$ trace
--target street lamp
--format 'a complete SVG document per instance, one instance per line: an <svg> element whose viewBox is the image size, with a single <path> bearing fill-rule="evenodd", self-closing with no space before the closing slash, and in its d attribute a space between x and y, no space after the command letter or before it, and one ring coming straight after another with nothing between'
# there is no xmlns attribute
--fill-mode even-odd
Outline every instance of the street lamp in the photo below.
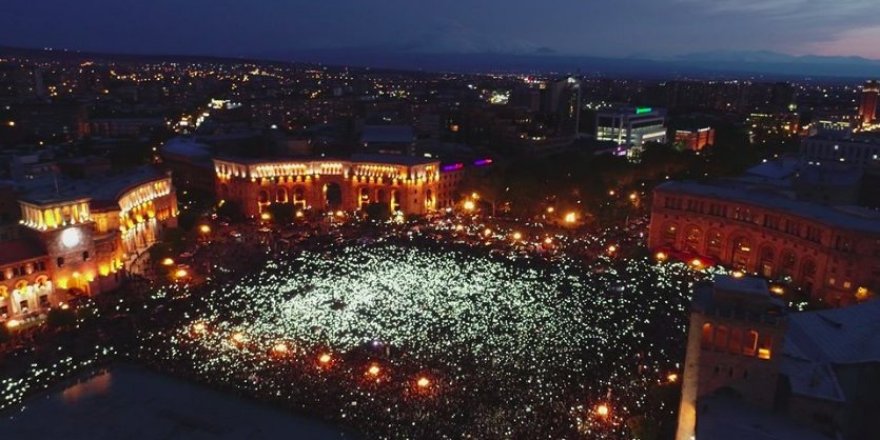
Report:
<svg viewBox="0 0 880 440"><path fill-rule="evenodd" d="M465 210L466 211L474 211L475 207L475 203L471 200L466 200L463 205L463 207Z"/></svg>
<svg viewBox="0 0 880 440"><path fill-rule="evenodd" d="M203 225L201 225L199 229L201 233L206 234L210 233L211 231L211 229L209 225L205 224Z"/></svg>
<svg viewBox="0 0 880 440"><path fill-rule="evenodd" d="M570 212L565 215L564 219L565 223L572 224L574 224L577 220L577 214L574 212Z"/></svg>
<svg viewBox="0 0 880 440"><path fill-rule="evenodd" d="M262 212L260 216L261 220L266 221L267 221L271 220L272 217L270 213L268 212Z"/></svg>

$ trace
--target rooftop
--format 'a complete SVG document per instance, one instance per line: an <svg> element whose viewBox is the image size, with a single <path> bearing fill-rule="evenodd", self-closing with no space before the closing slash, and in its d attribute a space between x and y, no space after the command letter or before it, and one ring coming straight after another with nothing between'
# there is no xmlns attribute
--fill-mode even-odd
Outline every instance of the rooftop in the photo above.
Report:
<svg viewBox="0 0 880 440"><path fill-rule="evenodd" d="M810 312L797 313L790 316L786 343L796 347L797 351L791 352L816 361L834 364L846 364L880 362L880 304L880 300L873 300L864 303L841 308Z"/></svg>
<svg viewBox="0 0 880 440"><path fill-rule="evenodd" d="M361 142L366 143L412 143L416 138L414 130L411 126L405 125L364 125L361 138Z"/></svg>
<svg viewBox="0 0 880 440"><path fill-rule="evenodd" d="M19 239L0 242L0 265L8 264L32 259L42 257L48 254L41 244L29 240Z"/></svg>
<svg viewBox="0 0 880 440"><path fill-rule="evenodd" d="M47 204L63 202L72 200L88 198L98 202L105 201L114 201L120 193L134 186L164 177L157 169L147 166L130 169L123 173L98 177L91 177L87 179L58 179L57 192L54 178L35 179L22 185L23 193L22 200L38 204Z"/></svg>
<svg viewBox="0 0 880 440"><path fill-rule="evenodd" d="M781 415L751 406L735 398L721 395L714 395L701 398L699 404L701 409L697 426L697 439L726 440L828 440L828 438L817 432L800 425Z"/></svg>
<svg viewBox="0 0 880 440"><path fill-rule="evenodd" d="M658 186L657 190L663 192L681 193L743 203L762 207L769 210L778 211L789 213L825 224L845 229L880 234L880 213L869 210L857 210L835 208L797 200L770 193L763 188L730 181L711 183L702 183L691 181L669 181Z"/></svg>
<svg viewBox="0 0 880 440"><path fill-rule="evenodd" d="M198 142L191 138L181 137L176 137L167 141L162 148L162 152L164 153L196 159L208 157L211 153L208 145Z"/></svg>

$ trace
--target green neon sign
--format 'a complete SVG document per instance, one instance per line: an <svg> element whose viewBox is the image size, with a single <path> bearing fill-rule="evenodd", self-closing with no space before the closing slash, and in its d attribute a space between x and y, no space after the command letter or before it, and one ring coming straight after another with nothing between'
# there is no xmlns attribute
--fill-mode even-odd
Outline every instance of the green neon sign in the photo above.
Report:
<svg viewBox="0 0 880 440"><path fill-rule="evenodd" d="M637 107L634 113L638 115L652 112L653 109L650 107Z"/></svg>

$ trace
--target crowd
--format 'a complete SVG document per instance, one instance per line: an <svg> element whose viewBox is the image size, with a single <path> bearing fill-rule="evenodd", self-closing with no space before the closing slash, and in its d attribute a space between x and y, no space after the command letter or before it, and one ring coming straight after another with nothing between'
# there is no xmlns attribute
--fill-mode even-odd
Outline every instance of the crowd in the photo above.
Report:
<svg viewBox="0 0 880 440"><path fill-rule="evenodd" d="M692 284L706 275L679 264L660 264L637 255L643 219L596 234L577 234L540 225L487 223L477 218L451 216L394 225L346 222L327 228L315 224L284 228L236 226L236 231L219 227L186 257L194 269L206 272L206 282L195 287L181 282L150 290L141 298L120 295L118 304L108 303L95 320L124 315L132 320L137 336L75 358L85 366L111 356L129 358L161 370L336 422L370 438L570 438L587 434L590 438L630 438L639 421L660 424L671 419L675 409L652 390L674 387L683 354L687 304ZM0 388L25 388L21 374L0 383ZM16 405L25 391L0 402L0 407ZM48 376L73 373L73 367Z"/></svg>

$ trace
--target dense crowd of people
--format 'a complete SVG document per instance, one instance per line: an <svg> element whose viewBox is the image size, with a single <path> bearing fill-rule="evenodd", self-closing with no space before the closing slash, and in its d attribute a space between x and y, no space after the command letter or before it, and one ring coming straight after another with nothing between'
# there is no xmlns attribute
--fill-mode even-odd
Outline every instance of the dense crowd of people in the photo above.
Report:
<svg viewBox="0 0 880 440"><path fill-rule="evenodd" d="M623 227L589 234L535 224L503 223L450 215L432 219L380 225L364 221L305 222L284 228L265 224L224 226L218 223L179 259L205 276L199 285L177 282L160 288L147 284L134 291L102 299L88 325L81 319L78 327L101 328L110 320L130 322L132 332L120 332L107 348L69 355L63 344L55 355L77 360L79 369L122 357L171 373L333 421L372 438L567 438L583 434L596 438L629 438L635 430L662 429L674 413L675 380L683 354L687 304L692 284L705 276L681 264L658 264L640 253L645 219L636 219ZM0 388L40 389L27 383L38 363L0 381ZM0 401L0 408L17 405L27 390ZM61 377L78 370L69 366L45 377Z"/></svg>

